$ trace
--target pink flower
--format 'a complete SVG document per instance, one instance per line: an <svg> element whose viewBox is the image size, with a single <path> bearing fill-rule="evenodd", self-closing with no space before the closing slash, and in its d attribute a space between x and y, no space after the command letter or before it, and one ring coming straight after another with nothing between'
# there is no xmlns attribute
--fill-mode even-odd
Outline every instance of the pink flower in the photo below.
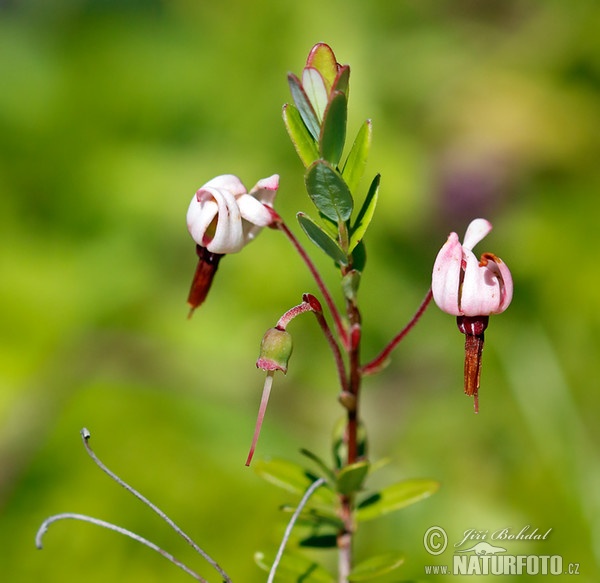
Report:
<svg viewBox="0 0 600 583"><path fill-rule="evenodd" d="M491 253L484 253L478 261L472 251L473 247L491 231L492 225L487 220L479 218L469 223L462 245L456 233L451 233L447 241L439 252L434 265L432 277L432 294L437 305L444 311L457 317L457 324L461 333L465 334L464 393L474 397L474 407L476 414L479 409L478 393L480 385L481 362L484 343L484 332L488 326L489 315L503 312L511 302L513 293L513 283L509 268L497 257Z"/></svg>
<svg viewBox="0 0 600 583"><path fill-rule="evenodd" d="M434 301L444 311L455 316L484 316L503 312L511 302L513 293L513 283L509 269L503 261L492 253L484 253L478 261L471 249L491 231L492 225L487 220L480 218L472 221L468 227L462 245L456 233L451 233L447 241L439 252L434 265L432 279L432 289Z"/></svg>
<svg viewBox="0 0 600 583"><path fill-rule="evenodd" d="M238 253L246 244L255 238L263 227L270 225L273 221L273 216L265 206L272 206L279 184L279 176L275 175L261 180L248 193L239 178L233 175L221 175L209 181L194 194L187 213L187 224L189 232L196 243L210 252L218 254Z"/></svg>

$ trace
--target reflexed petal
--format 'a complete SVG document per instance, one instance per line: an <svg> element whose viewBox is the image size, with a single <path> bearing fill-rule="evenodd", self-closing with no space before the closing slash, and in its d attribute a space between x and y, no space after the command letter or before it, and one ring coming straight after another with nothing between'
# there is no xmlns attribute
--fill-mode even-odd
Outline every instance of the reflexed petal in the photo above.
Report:
<svg viewBox="0 0 600 583"><path fill-rule="evenodd" d="M487 268L494 273L499 282L500 290L500 299L499 304L494 313L501 313L508 307L511 302L513 294L513 283L510 271L504 262L499 258L486 253L488 260Z"/></svg>
<svg viewBox="0 0 600 583"><path fill-rule="evenodd" d="M505 263L499 259L496 264L500 272L501 279L503 284L501 301L498 309L498 313L503 312L508 307L512 300L513 294L513 282L511 272Z"/></svg>
<svg viewBox="0 0 600 583"><path fill-rule="evenodd" d="M267 226L273 222L272 216L264 204L249 194L245 194L237 198L237 202L242 218L250 223L259 227L263 227Z"/></svg>
<svg viewBox="0 0 600 583"><path fill-rule="evenodd" d="M460 302L461 313L466 316L479 316L492 314L497 312L501 301L502 292L496 270L488 268L490 266L480 266L478 259L469 251L465 251L466 265Z"/></svg>
<svg viewBox="0 0 600 583"><path fill-rule="evenodd" d="M208 250L214 253L225 254L238 252L244 247L244 241L241 216L235 196L227 190L215 189L210 189L218 206L218 217L216 231L214 237L209 243L205 245Z"/></svg>
<svg viewBox="0 0 600 583"><path fill-rule="evenodd" d="M239 178L234 175L229 174L218 176L212 179L200 188L199 190L214 188L226 190L235 196L243 194L247 192L245 187Z"/></svg>
<svg viewBox="0 0 600 583"><path fill-rule="evenodd" d="M259 180L249 193L252 195L262 203L272 207L279 185L279 175L275 174L269 177Z"/></svg>
<svg viewBox="0 0 600 583"><path fill-rule="evenodd" d="M432 291L435 302L443 311L453 315L461 315L459 304L459 298L461 267L463 254L461 245L459 241L456 233L451 233L447 241L439 252L434 265L432 279Z"/></svg>
<svg viewBox="0 0 600 583"><path fill-rule="evenodd" d="M199 245L204 246L204 237L206 230L217 214L218 210L218 206L214 200L206 200L199 203L197 195L194 195L188 209L186 220L188 229L194 241Z"/></svg>
<svg viewBox="0 0 600 583"><path fill-rule="evenodd" d="M477 243L478 243L492 230L492 226L490 222L481 218L479 218L472 221L467 228L463 241L463 245L464 249L471 251Z"/></svg>

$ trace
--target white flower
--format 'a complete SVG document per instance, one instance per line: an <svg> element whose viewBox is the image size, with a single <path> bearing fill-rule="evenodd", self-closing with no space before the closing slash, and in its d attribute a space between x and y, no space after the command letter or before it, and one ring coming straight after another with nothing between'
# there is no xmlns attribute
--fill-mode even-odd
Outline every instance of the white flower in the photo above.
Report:
<svg viewBox="0 0 600 583"><path fill-rule="evenodd" d="M275 175L261 180L248 193L239 178L233 175L221 175L209 181L195 193L187 212L187 226L192 237L197 244L216 254L226 254L239 252L245 245L255 238L262 228L273 223L273 217L266 206L272 206L279 184L279 176Z"/></svg>

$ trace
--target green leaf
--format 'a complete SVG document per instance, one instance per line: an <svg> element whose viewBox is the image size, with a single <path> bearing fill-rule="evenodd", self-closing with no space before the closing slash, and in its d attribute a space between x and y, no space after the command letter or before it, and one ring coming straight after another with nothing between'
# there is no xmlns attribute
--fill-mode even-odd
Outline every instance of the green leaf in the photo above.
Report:
<svg viewBox="0 0 600 583"><path fill-rule="evenodd" d="M355 193L357 190L361 179L364 173L372 139L372 124L371 120L366 120L360 129L344 165L342 175L349 188L350 192Z"/></svg>
<svg viewBox="0 0 600 583"><path fill-rule="evenodd" d="M259 460L253 464L255 472L261 477L272 484L290 492L302 496L308 488L318 477L298 464L282 459L272 459L270 460ZM328 506L334 503L335 497L333 491L326 486L317 489L311 498L311 501L324 503Z"/></svg>
<svg viewBox="0 0 600 583"><path fill-rule="evenodd" d="M347 100L345 95L341 92L334 92L330 98L324 114L319 143L321 156L328 161L334 166L337 166L341 158L345 142L346 134L347 112Z"/></svg>
<svg viewBox="0 0 600 583"><path fill-rule="evenodd" d="M318 209L328 218L338 223L341 221L347 221L351 216L353 208L353 200L350 191L341 176L333 167L330 163L324 160L316 160L307 170L305 176L305 184L309 195Z"/></svg>
<svg viewBox="0 0 600 583"><path fill-rule="evenodd" d="M346 94L347 99L348 97L349 89L349 85L350 67L347 65L343 65L338 71L335 79L332 86L332 91L340 91Z"/></svg>
<svg viewBox="0 0 600 583"><path fill-rule="evenodd" d="M319 71L323 78L327 88L329 91L337 76L337 64L334 52L326 43L317 43L311 50L308 56L306 66L315 68Z"/></svg>
<svg viewBox="0 0 600 583"><path fill-rule="evenodd" d="M366 252L366 248L362 239L354 248L351 254L352 260L352 265L353 269L359 272L363 272L366 264L367 256Z"/></svg>
<svg viewBox="0 0 600 583"><path fill-rule="evenodd" d="M301 540L299 544L301 547L324 548L335 548L337 545L337 538L336 534L329 534L313 535Z"/></svg>
<svg viewBox="0 0 600 583"><path fill-rule="evenodd" d="M320 565L310 558L300 555L287 552L283 554L277 570L277 581L281 581L299 583L335 583L334 577ZM269 572L274 561L275 554L266 554L258 551L254 556L255 561L258 566L265 571Z"/></svg>
<svg viewBox="0 0 600 583"><path fill-rule="evenodd" d="M345 298L351 301L355 301L360 283L361 276L361 272L355 269L351 269L346 275L344 275L341 281L341 285Z"/></svg>
<svg viewBox="0 0 600 583"><path fill-rule="evenodd" d="M292 97L301 117L307 128L315 140L318 141L320 133L320 123L308 97L303 88L300 80L294 74L290 73L288 76L288 81Z"/></svg>
<svg viewBox="0 0 600 583"><path fill-rule="evenodd" d="M324 112L327 106L328 100L328 93L324 78L318 70L312 67L304 67L302 77L302 86L308 98L319 121L323 120Z"/></svg>
<svg viewBox="0 0 600 583"><path fill-rule="evenodd" d="M381 458L377 460L372 462L371 463L369 473L371 474L381 469L386 466L391 462L391 458Z"/></svg>
<svg viewBox="0 0 600 583"><path fill-rule="evenodd" d="M365 461L361 461L346 466L340 470L337 480L337 490L340 494L349 495L360 490L369 470L369 462Z"/></svg>
<svg viewBox="0 0 600 583"><path fill-rule="evenodd" d="M286 104L283 108L283 118L289 136L294 146L296 151L305 167L307 167L320 157L319 155L316 144L302 119L298 110L294 105Z"/></svg>
<svg viewBox="0 0 600 583"><path fill-rule="evenodd" d="M269 460L260 460L254 463L254 469L257 474L267 481L292 493L303 495L307 488L318 478L299 465L282 459L273 459Z"/></svg>
<svg viewBox="0 0 600 583"><path fill-rule="evenodd" d="M351 230L351 233L349 249L350 253L362 239L373 217L375 209L377 203L380 180L380 176L378 173L373 180L362 206Z"/></svg>
<svg viewBox="0 0 600 583"><path fill-rule="evenodd" d="M348 452L346 442L346 431L347 419L344 417L338 420L334 426L332 438L332 452L335 466L338 470L343 468L348 456ZM368 446L366 430L362 422L359 422L357 434L357 455L361 458L366 458Z"/></svg>
<svg viewBox="0 0 600 583"><path fill-rule="evenodd" d="M309 507L302 510L298 518L297 524L301 524L312 527L319 527L328 526L333 527L337 530L344 529L344 522L338 517L337 512L332 499L332 503L331 507L326 507L322 505L315 507L310 507L311 501L308 502ZM296 511L296 507L291 505L284 505L279 508L283 512L291 514Z"/></svg>
<svg viewBox="0 0 600 583"><path fill-rule="evenodd" d="M429 479L413 479L403 481L387 487L363 500L358 506L356 512L356 519L359 521L367 521L411 505L430 496L438 490L440 485L439 482Z"/></svg>
<svg viewBox="0 0 600 583"><path fill-rule="evenodd" d="M302 228L311 241L327 254L337 263L345 266L349 262L347 257L334 239L333 239L319 226L308 216L303 213L298 213L297 218Z"/></svg>
<svg viewBox="0 0 600 583"><path fill-rule="evenodd" d="M376 556L368 559L360 563L354 567L349 575L348 580L354 582L369 581L372 579L388 573L393 570L401 566L404 562L404 556L399 553L388 553Z"/></svg>
<svg viewBox="0 0 600 583"><path fill-rule="evenodd" d="M300 453L315 463L321 470L324 474L326 478L332 482L336 481L335 475L333 469L329 468L325 462L316 454L306 449L300 449Z"/></svg>

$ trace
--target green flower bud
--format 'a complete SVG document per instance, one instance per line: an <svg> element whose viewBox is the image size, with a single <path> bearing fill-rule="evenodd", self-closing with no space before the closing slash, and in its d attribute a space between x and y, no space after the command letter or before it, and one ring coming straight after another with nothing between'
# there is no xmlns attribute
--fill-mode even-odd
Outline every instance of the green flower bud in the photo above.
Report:
<svg viewBox="0 0 600 583"><path fill-rule="evenodd" d="M263 337L261 344L260 354L256 364L257 368L269 371L281 370L285 375L287 372L287 365L292 352L293 345L291 335L285 330L278 328L270 328Z"/></svg>

